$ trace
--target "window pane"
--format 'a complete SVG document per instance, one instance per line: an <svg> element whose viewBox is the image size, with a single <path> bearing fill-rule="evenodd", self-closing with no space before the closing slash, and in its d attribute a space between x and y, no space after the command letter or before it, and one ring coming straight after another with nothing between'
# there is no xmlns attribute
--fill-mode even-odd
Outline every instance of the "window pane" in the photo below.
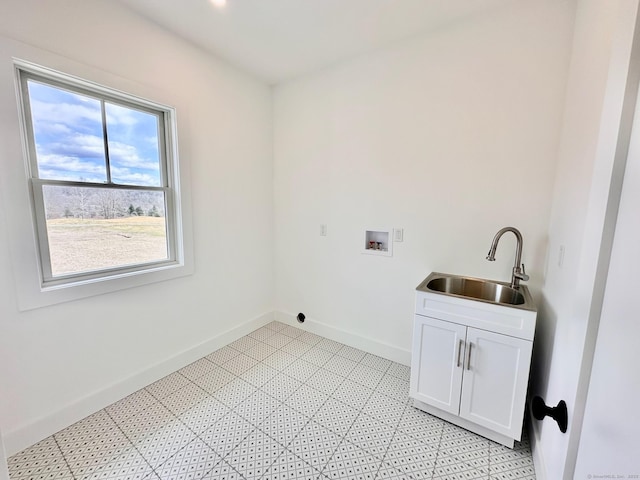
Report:
<svg viewBox="0 0 640 480"><path fill-rule="evenodd" d="M43 193L52 273L53 277L70 274L168 260L165 213L164 192L81 187L43 185Z"/></svg>
<svg viewBox="0 0 640 480"><path fill-rule="evenodd" d="M161 186L158 129L158 117L155 115L114 104L106 103L107 130L111 176L113 183L146 186Z"/></svg>
<svg viewBox="0 0 640 480"><path fill-rule="evenodd" d="M39 177L43 179L101 182L107 181L100 101L89 97L29 80L28 89Z"/></svg>

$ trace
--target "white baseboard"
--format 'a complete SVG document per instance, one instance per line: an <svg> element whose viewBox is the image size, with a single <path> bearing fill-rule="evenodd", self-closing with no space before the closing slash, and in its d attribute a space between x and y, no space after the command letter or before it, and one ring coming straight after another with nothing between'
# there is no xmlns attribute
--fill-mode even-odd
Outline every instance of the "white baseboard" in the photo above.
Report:
<svg viewBox="0 0 640 480"><path fill-rule="evenodd" d="M167 359L138 372L120 381L116 382L86 396L54 412L41 417L24 426L4 433L2 439L8 457L36 443L140 389L228 344L274 320L274 313L270 312L252 319L188 349L173 355ZM0 480L4 480L2 473L2 461L0 458Z"/></svg>
<svg viewBox="0 0 640 480"><path fill-rule="evenodd" d="M82 419L98 411L136 391L226 345L260 327L274 320L288 324L402 364L410 366L411 352L392 345L322 323L313 319L307 318L303 325L296 321L296 315L283 312L270 312L250 320L184 351L178 353L163 361L86 396L52 413L43 416L19 428L4 433L2 437L7 457L19 452ZM2 460L0 457L0 480L5 480L2 475Z"/></svg>
<svg viewBox="0 0 640 480"><path fill-rule="evenodd" d="M541 448L538 447L540 443L540 432L538 426L542 424L539 422L534 422L532 416L529 411L529 415L527 415L528 421L529 435L532 455L536 477L536 480L546 480L547 478L546 472L547 472Z"/></svg>
<svg viewBox="0 0 640 480"><path fill-rule="evenodd" d="M301 328L310 332L370 353L408 366L411 360L411 352L389 344L364 336L360 333L356 333L334 327L307 317L303 323L299 323L296 318L297 314L275 311L275 318L276 320L298 328Z"/></svg>

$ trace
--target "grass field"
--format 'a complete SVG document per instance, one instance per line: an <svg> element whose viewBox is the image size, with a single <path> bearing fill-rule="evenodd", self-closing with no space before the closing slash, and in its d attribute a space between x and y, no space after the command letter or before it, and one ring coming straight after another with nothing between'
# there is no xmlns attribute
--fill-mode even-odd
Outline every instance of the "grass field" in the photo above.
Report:
<svg viewBox="0 0 640 480"><path fill-rule="evenodd" d="M47 220L47 226L52 266L52 271L54 276L133 264L162 260L167 258L166 227L164 217L138 217L134 216L114 219L88 219L68 218Z"/></svg>

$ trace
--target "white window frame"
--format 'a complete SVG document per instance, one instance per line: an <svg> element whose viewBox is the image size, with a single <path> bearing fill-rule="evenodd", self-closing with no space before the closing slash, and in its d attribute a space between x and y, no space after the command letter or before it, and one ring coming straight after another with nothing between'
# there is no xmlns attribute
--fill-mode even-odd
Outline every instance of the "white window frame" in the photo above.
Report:
<svg viewBox="0 0 640 480"><path fill-rule="evenodd" d="M192 266L186 269L180 187L180 172L177 151L176 113L174 108L95 83L27 62L14 60L15 72L23 146L31 205L32 220L36 249L40 292L47 294L49 298L28 302L25 309L66 301L185 275L192 273ZM29 79L89 96L157 114L161 122L160 169L161 187L143 187L110 183L102 184L77 181L44 180L39 177L26 83ZM160 191L164 193L168 256L165 260L54 277L51 272L44 203L42 191L45 185L79 186L92 188ZM66 290L61 296L54 293L62 289Z"/></svg>

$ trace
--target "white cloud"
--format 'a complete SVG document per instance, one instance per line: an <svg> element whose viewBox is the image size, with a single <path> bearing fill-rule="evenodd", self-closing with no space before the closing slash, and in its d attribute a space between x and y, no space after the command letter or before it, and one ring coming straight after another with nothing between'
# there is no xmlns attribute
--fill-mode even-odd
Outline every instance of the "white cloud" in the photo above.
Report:
<svg viewBox="0 0 640 480"><path fill-rule="evenodd" d="M122 168L112 167L112 180L117 183L126 184L146 186L159 186L159 181L158 176L140 172L134 172L127 168Z"/></svg>
<svg viewBox="0 0 640 480"><path fill-rule="evenodd" d="M40 122L37 128L37 132L41 134L54 135L58 135L62 136L65 135L69 135L74 132L66 125L62 123L50 122Z"/></svg>
<svg viewBox="0 0 640 480"><path fill-rule="evenodd" d="M130 126L135 125L140 122L137 116L137 112L129 108L120 106L115 104L107 103L106 107L107 125L125 125Z"/></svg>
<svg viewBox="0 0 640 480"><path fill-rule="evenodd" d="M112 163L117 164L123 167L129 167L137 169L152 170L157 172L159 168L159 161L142 158L139 153L139 149L135 146L119 142L109 141L109 150Z"/></svg>
<svg viewBox="0 0 640 480"><path fill-rule="evenodd" d="M77 179L85 174L96 174L101 175L101 181L105 181L105 168L104 164L97 164L93 162L88 162L76 157L56 154L43 154L39 156L39 170L42 176L42 172L50 172L56 174L55 178L59 178L56 172L71 172L72 178Z"/></svg>
<svg viewBox="0 0 640 480"><path fill-rule="evenodd" d="M72 134L61 138L60 141L52 142L48 142L44 144L38 144L38 148L45 153L52 153L64 155L100 159L104 164L105 152L103 139L94 135L80 134Z"/></svg>
<svg viewBox="0 0 640 480"><path fill-rule="evenodd" d="M86 124L87 121L94 124L101 125L101 111L99 102L92 100L94 103L88 101L86 105L79 105L67 103L51 103L38 100L32 100L31 105L32 117L39 128L48 124L56 124L69 126L76 130L78 125Z"/></svg>

